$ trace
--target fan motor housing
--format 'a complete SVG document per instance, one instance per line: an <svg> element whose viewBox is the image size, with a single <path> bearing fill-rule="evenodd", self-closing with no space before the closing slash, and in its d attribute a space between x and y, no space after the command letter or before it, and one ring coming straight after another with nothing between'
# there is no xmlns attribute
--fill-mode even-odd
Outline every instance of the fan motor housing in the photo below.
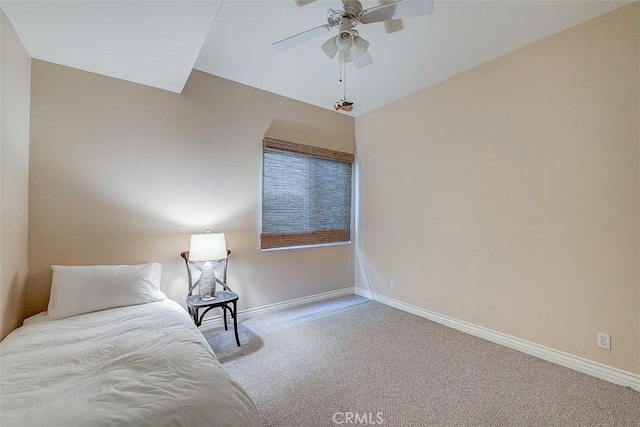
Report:
<svg viewBox="0 0 640 427"><path fill-rule="evenodd" d="M344 10L344 17L351 19L357 18L362 10L362 4L357 0L343 0Z"/></svg>

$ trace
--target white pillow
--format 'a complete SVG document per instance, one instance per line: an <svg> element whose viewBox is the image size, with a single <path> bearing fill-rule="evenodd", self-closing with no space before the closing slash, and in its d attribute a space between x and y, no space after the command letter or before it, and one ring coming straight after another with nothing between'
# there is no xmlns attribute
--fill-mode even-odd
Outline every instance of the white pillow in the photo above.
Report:
<svg viewBox="0 0 640 427"><path fill-rule="evenodd" d="M52 265L53 274L51 292L48 308L48 319L53 320L113 308L165 300L166 296L159 289L162 269L162 265L157 263L132 265L67 266Z"/></svg>

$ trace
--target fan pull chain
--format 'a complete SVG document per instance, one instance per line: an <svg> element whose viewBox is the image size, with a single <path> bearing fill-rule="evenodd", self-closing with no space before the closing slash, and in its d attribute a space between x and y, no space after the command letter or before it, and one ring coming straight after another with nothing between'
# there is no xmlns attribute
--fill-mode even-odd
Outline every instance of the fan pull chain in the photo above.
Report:
<svg viewBox="0 0 640 427"><path fill-rule="evenodd" d="M345 57L344 53L341 48L338 57L339 61L339 80L343 85L343 96L342 100L335 103L334 107L336 111L345 111L350 112L353 108L353 103L348 101L346 95L347 88L346 82L347 78L346 71L346 64L344 61Z"/></svg>
<svg viewBox="0 0 640 427"><path fill-rule="evenodd" d="M346 102L346 66L344 60L344 53L341 49L339 52L339 82L344 84L343 85L343 96L342 100Z"/></svg>
<svg viewBox="0 0 640 427"><path fill-rule="evenodd" d="M342 63L343 71L343 79L344 81L343 86L344 90L343 95L343 100L346 101L346 87L347 83L346 70L346 66L344 62Z"/></svg>

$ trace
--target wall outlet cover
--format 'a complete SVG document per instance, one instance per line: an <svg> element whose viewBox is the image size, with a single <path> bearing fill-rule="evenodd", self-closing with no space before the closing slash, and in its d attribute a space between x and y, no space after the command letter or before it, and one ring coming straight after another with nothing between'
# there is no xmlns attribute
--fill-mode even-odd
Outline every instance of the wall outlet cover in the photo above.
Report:
<svg viewBox="0 0 640 427"><path fill-rule="evenodd" d="M609 350L611 349L611 345L610 334L602 333L598 332L597 335L597 345L599 348L603 348Z"/></svg>

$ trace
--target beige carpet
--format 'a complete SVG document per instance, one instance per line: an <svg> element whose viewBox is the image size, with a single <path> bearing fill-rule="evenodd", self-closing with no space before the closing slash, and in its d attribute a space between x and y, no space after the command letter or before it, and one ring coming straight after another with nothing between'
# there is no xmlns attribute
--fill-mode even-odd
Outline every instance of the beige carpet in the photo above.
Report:
<svg viewBox="0 0 640 427"><path fill-rule="evenodd" d="M356 296L351 296L250 319L240 323L241 348L236 347L232 331L225 332L222 328L203 331L227 371L244 387L255 402L265 426L320 426L382 424L390 426L640 426L640 393L574 371L457 331L424 319Z"/></svg>

